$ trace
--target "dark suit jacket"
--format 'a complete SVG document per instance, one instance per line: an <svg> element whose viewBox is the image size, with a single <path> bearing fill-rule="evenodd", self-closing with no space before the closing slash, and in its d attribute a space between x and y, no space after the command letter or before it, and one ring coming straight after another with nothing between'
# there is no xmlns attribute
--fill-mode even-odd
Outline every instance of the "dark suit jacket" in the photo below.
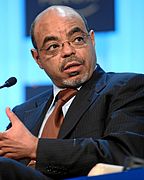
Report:
<svg viewBox="0 0 144 180"><path fill-rule="evenodd" d="M66 115L59 134L59 139L54 140L48 139L40 139L37 150L37 161L36 168L48 176L61 178L86 175L93 166L97 163L103 162L106 163L123 165L124 159L128 156L134 156L144 158L144 75L131 73L105 73L98 65L90 80L85 83L80 90L73 101ZM14 108L13 110L29 130L37 137L43 119L52 99L52 89L36 97L21 105Z"/></svg>

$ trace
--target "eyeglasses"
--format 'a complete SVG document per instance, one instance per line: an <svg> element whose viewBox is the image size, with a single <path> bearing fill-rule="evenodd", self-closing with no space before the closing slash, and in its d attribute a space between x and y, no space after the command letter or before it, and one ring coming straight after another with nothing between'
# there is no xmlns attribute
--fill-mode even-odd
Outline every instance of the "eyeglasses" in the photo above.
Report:
<svg viewBox="0 0 144 180"><path fill-rule="evenodd" d="M45 47L38 49L40 51L44 51L45 55L49 56L50 57L56 56L56 55L60 53L64 45L64 43L68 43L69 45L75 49L78 49L86 47L88 44L88 39L90 35L85 33L79 33L81 34L73 35L69 38L70 39L63 42L53 40L55 41L51 41L53 42L46 43Z"/></svg>

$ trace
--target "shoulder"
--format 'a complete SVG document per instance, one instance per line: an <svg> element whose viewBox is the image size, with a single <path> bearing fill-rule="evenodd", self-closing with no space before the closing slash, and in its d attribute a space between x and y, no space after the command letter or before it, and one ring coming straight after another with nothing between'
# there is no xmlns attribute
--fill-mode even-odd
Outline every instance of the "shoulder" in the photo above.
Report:
<svg viewBox="0 0 144 180"><path fill-rule="evenodd" d="M95 70L91 79L91 82L96 85L96 89L103 89L103 88L107 90L108 89L119 89L121 87L131 87L135 86L140 87L138 86L144 87L144 74L136 73L132 73L126 72L122 73L112 72L106 72L98 65L97 64L97 69Z"/></svg>
<svg viewBox="0 0 144 180"><path fill-rule="evenodd" d="M99 82L103 81L107 83L105 84L109 83L112 84L110 83L115 84L124 84L129 82L133 82L132 83L136 81L136 82L140 83L144 83L144 74L137 73L125 72L121 73L113 72L105 72L97 63L97 67L95 71L94 72L93 76L96 82L101 81Z"/></svg>
<svg viewBox="0 0 144 180"><path fill-rule="evenodd" d="M35 96L31 98L25 102L21 104L14 107L13 110L14 112L18 110L22 110L24 111L29 109L30 110L37 107L38 106L44 103L45 102L49 101L48 100L52 95L52 88L50 89L49 90Z"/></svg>
<svg viewBox="0 0 144 180"><path fill-rule="evenodd" d="M110 72L106 73L107 80L111 85L111 83L114 84L124 85L128 84L135 85L133 84L137 85L140 84L144 84L144 74L132 73L119 73Z"/></svg>
<svg viewBox="0 0 144 180"><path fill-rule="evenodd" d="M107 91L117 99L123 99L123 101L125 101L129 99L133 98L135 99L139 97L143 97L144 95L144 76L143 74L133 73L106 73L107 79L107 83L105 90Z"/></svg>

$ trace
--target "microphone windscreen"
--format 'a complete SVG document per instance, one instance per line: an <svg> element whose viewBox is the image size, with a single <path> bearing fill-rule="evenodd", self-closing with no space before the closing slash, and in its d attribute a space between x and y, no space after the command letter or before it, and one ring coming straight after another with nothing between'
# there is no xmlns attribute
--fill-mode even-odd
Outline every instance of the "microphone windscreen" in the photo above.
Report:
<svg viewBox="0 0 144 180"><path fill-rule="evenodd" d="M14 77L12 77L8 79L5 83L5 87L10 87L16 84L17 83L17 79Z"/></svg>

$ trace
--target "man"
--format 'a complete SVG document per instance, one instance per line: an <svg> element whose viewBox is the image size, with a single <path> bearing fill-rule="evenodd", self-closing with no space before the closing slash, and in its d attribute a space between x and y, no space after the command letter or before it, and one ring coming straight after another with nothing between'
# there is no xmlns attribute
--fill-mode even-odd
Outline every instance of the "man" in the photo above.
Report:
<svg viewBox="0 0 144 180"><path fill-rule="evenodd" d="M123 165L125 158L130 156L134 156L144 158L144 76L140 74L126 73L105 73L96 62L94 31L89 31L84 18L71 8L64 6L52 6L38 15L32 25L31 34L34 47L31 51L36 62L46 73L50 77L54 84L52 89L14 108L13 112L7 107L6 113L10 120L11 124L8 130L0 134L0 155L4 157L0 159L0 172L2 178L11 174L15 178L17 177L27 179L44 179L49 177L57 179L87 175L90 170L95 164L100 162L112 164ZM64 116L65 117L56 138L42 137L43 131L48 118L56 105L56 96L59 91L66 88L77 89L78 92L62 107ZM26 164L34 161L36 170L22 165L14 160L10 160L9 158L18 160ZM3 174L3 169L7 167L7 174Z"/></svg>

